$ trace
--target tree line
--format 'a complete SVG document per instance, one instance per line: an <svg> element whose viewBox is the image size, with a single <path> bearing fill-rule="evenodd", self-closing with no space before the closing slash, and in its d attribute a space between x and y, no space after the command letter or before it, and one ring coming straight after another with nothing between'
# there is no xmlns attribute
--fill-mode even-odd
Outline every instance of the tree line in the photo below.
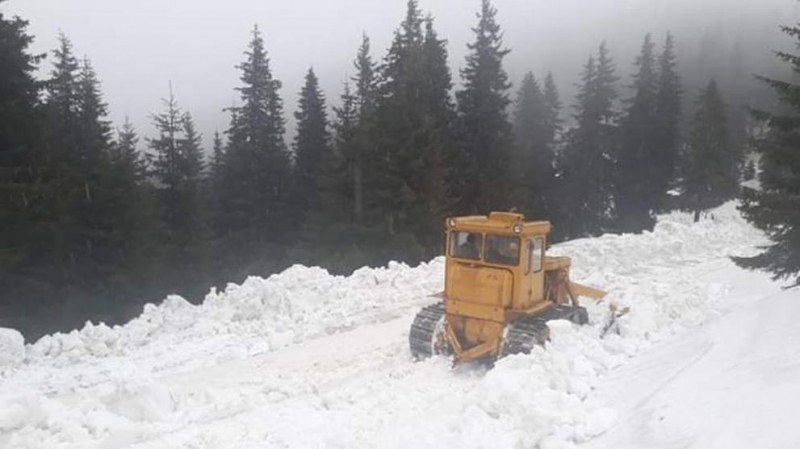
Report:
<svg viewBox="0 0 800 449"><path fill-rule="evenodd" d="M515 208L530 218L553 221L556 240L596 235L605 232L636 232L652 229L658 212L681 207L699 213L737 195L744 154L742 146L732 145L726 107L714 80L696 98L691 129L681 129L684 96L673 37L669 34L658 49L651 36L645 35L627 96L606 43L601 43L583 67L571 115L565 111L553 76L525 75L515 93L503 65L506 49L492 3L482 0L457 89L449 68L446 40L437 35L434 18L423 15L416 0L409 0L406 14L382 60L374 58L367 35L355 53L352 76L331 109L313 69L308 69L294 114L298 130L287 145L284 106L262 34L256 26L239 67L238 104L231 108L228 129L214 135L212 151L206 154L190 113L181 108L171 89L160 111L150 116L157 133L142 139L128 121L117 129L110 123L99 80L89 60L78 60L66 35L51 56L52 70L43 82L33 76L45 56L31 54L25 20L0 16L0 221L3 225L0 252L0 324L21 328L28 336L73 327L88 319L120 322L138 313L142 304L176 291L197 302L210 286L242 281L248 275L268 275L294 263L319 265L342 275L364 265L379 266L392 259L414 264L441 254L443 217Z"/></svg>

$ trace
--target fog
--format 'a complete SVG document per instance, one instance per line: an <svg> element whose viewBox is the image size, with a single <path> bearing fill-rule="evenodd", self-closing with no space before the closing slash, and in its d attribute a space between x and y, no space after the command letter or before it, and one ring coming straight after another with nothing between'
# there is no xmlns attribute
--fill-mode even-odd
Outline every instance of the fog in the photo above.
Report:
<svg viewBox="0 0 800 449"><path fill-rule="evenodd" d="M225 131L229 117L222 109L236 103L239 72L235 66L241 62L254 23L261 27L272 62L273 75L283 82L283 95L290 139L293 135L292 115L306 69L313 66L331 103L337 102L344 81L352 74L352 62L363 32L371 38L374 58L382 58L405 12L406 0L310 0L276 1L228 0L224 2L203 0L10 0L1 6L6 13L30 20L29 33L35 35L34 52L48 52L56 46L59 29L73 41L76 55L91 58L102 81L112 120L119 126L127 115L143 136L153 135L148 115L159 110L171 82L180 105L193 114L208 148L214 130ZM776 26L797 21L798 5L794 0L494 0L507 47L512 50L504 65L515 85L529 69L541 77L550 69L556 77L565 104L570 104L581 65L602 39L607 41L625 85L644 33L651 32L659 44L668 30L676 36L682 67L699 60L699 42L710 37L748 54L745 70L756 73L770 57L769 51L787 43ZM435 28L447 41L455 81L464 60L480 0L420 0L421 8L435 17ZM51 69L49 60L42 64L42 77Z"/></svg>

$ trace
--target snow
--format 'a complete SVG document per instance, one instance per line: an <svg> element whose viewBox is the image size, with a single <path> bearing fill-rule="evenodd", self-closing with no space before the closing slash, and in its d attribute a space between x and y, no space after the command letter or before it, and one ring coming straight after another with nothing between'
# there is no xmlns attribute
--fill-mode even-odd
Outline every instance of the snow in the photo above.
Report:
<svg viewBox="0 0 800 449"><path fill-rule="evenodd" d="M4 328L0 328L0 371L14 367L21 363L25 357L24 338L21 333L13 329Z"/></svg>
<svg viewBox="0 0 800 449"><path fill-rule="evenodd" d="M730 202L693 224L691 215L675 213L661 217L653 232L636 235L608 235L556 245L551 252L573 257L573 279L609 291L605 303L588 303L591 325L580 327L561 321L551 323L552 341L544 348L498 361L493 369L475 364L452 368L444 357L414 363L407 348L407 331L415 312L442 289L443 262L440 258L414 268L395 263L379 269L364 268L347 277L331 276L323 269L296 266L266 279L253 277L210 294L197 307L177 296L146 306L141 316L121 327L90 323L71 333L50 335L17 351L16 361L0 369L0 447L135 448L380 447L554 448L649 447L798 447L800 432L789 421L800 394L800 357L794 351L800 341L800 327L791 322L800 304L797 291L783 291L764 274L743 271L731 263L728 256L753 254L766 238L746 223ZM613 333L599 337L611 302L631 308Z"/></svg>

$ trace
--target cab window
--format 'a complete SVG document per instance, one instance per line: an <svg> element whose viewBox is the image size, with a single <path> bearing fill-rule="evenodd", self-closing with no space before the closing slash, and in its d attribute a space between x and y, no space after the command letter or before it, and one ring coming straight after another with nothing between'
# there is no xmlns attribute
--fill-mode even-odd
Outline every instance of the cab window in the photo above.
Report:
<svg viewBox="0 0 800 449"><path fill-rule="evenodd" d="M480 254L483 241L483 236L478 233L472 233L460 231L451 231L450 246L450 256L463 259L478 260L480 259Z"/></svg>
<svg viewBox="0 0 800 449"><path fill-rule="evenodd" d="M526 274L534 273L540 271L542 267L543 251L543 238L536 238L533 240L528 240L527 244L528 262Z"/></svg>
<svg viewBox="0 0 800 449"><path fill-rule="evenodd" d="M516 236L510 236L488 235L487 240L485 254L485 262L503 265L515 266L519 264L520 242L520 238Z"/></svg>

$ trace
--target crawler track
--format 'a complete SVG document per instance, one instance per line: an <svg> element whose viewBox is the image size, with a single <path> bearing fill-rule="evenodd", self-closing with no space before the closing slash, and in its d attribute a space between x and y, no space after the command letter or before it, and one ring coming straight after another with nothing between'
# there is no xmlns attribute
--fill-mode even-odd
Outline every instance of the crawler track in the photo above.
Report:
<svg viewBox="0 0 800 449"><path fill-rule="evenodd" d="M412 324L409 336L409 344L412 355L417 359L423 359L446 351L446 344L443 337L443 328L445 313L444 304L440 302L425 307L417 314Z"/></svg>
<svg viewBox="0 0 800 449"><path fill-rule="evenodd" d="M553 305L542 314L520 318L507 327L502 345L500 357L504 357L508 355L524 353L530 353L535 345L543 345L549 338L549 329L546 323L551 320L565 319L581 325L588 323L588 316L586 310L579 306Z"/></svg>

